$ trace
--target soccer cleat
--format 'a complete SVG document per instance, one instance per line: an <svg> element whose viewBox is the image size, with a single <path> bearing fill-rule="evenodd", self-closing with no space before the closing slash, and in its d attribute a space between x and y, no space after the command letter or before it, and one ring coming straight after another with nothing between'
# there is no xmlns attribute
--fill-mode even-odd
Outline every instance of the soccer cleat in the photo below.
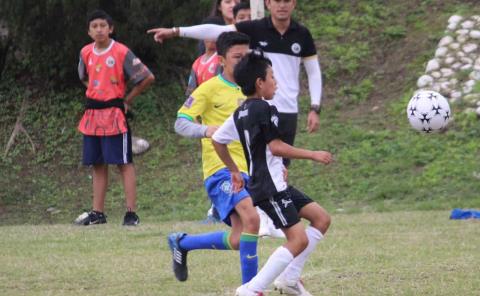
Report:
<svg viewBox="0 0 480 296"><path fill-rule="evenodd" d="M83 225L87 226L88 225L103 224L107 223L106 217L107 216L103 214L105 213L94 211L93 210L89 212L85 212L80 215L74 220L74 224L79 225Z"/></svg>
<svg viewBox="0 0 480 296"><path fill-rule="evenodd" d="M139 224L140 222L140 220L138 216L135 212L127 211L124 217L123 225L126 226L135 226Z"/></svg>
<svg viewBox="0 0 480 296"><path fill-rule="evenodd" d="M236 289L235 296L265 296L267 295L262 292L259 292L250 290L247 286L247 284L244 284Z"/></svg>
<svg viewBox="0 0 480 296"><path fill-rule="evenodd" d="M179 232L175 233L171 233L168 237L168 243L170 248L172 252L172 265L175 276L179 281L186 281L188 277L187 258L188 251L181 249L179 245L179 241L186 235L186 233Z"/></svg>
<svg viewBox="0 0 480 296"><path fill-rule="evenodd" d="M314 296L306 290L304 286L302 281L300 280L293 284L278 278L274 281L274 286L276 291L277 289L281 294L291 296Z"/></svg>

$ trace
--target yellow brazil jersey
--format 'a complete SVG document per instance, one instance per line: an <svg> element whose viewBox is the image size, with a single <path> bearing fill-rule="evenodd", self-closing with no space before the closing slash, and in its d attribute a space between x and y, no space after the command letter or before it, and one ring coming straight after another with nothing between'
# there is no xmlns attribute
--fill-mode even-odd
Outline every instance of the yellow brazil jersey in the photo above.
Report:
<svg viewBox="0 0 480 296"><path fill-rule="evenodd" d="M180 109L177 116L183 118L193 121L199 117L201 120L202 124L209 126L220 126L238 107L246 99L238 86L228 81L220 74L201 84L191 95ZM206 179L221 169L226 167L218 156L215 151L210 138L202 138L202 158L204 177ZM239 141L235 141L228 145L228 149L233 159L240 171L247 173L248 170L242 146Z"/></svg>

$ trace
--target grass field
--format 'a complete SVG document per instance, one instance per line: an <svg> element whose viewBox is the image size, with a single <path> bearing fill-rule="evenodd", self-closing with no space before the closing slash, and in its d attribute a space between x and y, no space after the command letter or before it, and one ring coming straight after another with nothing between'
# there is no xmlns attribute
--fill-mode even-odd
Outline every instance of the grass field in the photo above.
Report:
<svg viewBox="0 0 480 296"><path fill-rule="evenodd" d="M171 259L165 236L171 231L199 232L223 228L219 225L209 226L201 225L196 222L174 223L147 223L135 228L120 227L120 218L113 217L106 226L78 227L70 225L10 226L0 227L0 295L216 295L232 295L240 280L238 255L231 251L194 251L189 254L190 279L184 283L176 282L170 269ZM326 240L321 243L306 266L303 277L307 287L313 295L477 295L480 288L479 264L480 260L480 221L452 221L448 219L449 213L445 211L408 212L356 214L333 214L333 223ZM281 243L279 239L261 239L259 246L260 261L262 265L275 247ZM268 295L280 295L273 291Z"/></svg>

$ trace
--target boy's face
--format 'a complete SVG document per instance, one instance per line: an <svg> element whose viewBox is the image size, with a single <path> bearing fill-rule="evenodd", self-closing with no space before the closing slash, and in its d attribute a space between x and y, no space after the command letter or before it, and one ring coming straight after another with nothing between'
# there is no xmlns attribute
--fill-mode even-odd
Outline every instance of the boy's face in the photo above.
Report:
<svg viewBox="0 0 480 296"><path fill-rule="evenodd" d="M89 25L88 34L95 42L100 43L105 42L109 40L109 36L113 31L113 25L111 28L106 19L95 19L91 21Z"/></svg>
<svg viewBox="0 0 480 296"><path fill-rule="evenodd" d="M266 3L267 7L271 14L272 18L273 18L279 21L285 21L290 19L294 9L295 9L296 4L296 0L267 0Z"/></svg>
<svg viewBox="0 0 480 296"><path fill-rule="evenodd" d="M277 88L276 80L275 80L272 67L268 67L266 75L265 80L258 79L257 82L257 89L259 90L259 94L265 99L267 100L271 100L273 98Z"/></svg>
<svg viewBox="0 0 480 296"><path fill-rule="evenodd" d="M239 10L235 18L235 23L239 23L245 21L247 21L251 19L251 10L249 9L243 9Z"/></svg>
<svg viewBox="0 0 480 296"><path fill-rule="evenodd" d="M225 55L225 57L221 56L220 57L224 68L224 72L229 73L227 74L233 75L233 72L235 67L242 58L248 53L249 49L249 44L244 44L246 45L235 45L228 49Z"/></svg>

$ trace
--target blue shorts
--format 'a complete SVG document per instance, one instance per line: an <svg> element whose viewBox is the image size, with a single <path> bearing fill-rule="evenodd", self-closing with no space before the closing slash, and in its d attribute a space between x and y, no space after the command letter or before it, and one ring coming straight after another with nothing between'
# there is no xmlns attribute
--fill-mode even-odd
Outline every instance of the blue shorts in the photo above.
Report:
<svg viewBox="0 0 480 296"><path fill-rule="evenodd" d="M132 163L132 149L131 132L112 136L94 136L84 135L83 142L83 164L86 165L109 164L116 164L118 165Z"/></svg>
<svg viewBox="0 0 480 296"><path fill-rule="evenodd" d="M231 176L228 169L224 168L207 178L204 182L205 188L209 197L219 214L221 220L228 225L231 225L230 216L234 210L235 206L242 200L251 196L244 187L239 193L233 193L231 190ZM249 178L246 174L242 173L246 185Z"/></svg>

